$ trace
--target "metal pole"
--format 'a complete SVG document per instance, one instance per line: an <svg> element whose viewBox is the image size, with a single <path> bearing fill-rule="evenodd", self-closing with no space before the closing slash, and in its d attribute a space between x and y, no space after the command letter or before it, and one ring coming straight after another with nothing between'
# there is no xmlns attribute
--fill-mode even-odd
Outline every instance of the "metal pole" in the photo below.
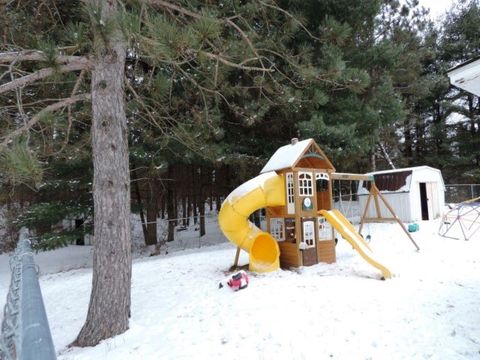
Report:
<svg viewBox="0 0 480 360"><path fill-rule="evenodd" d="M21 325L20 329L21 343L19 354L19 359L26 360L49 360L56 359L56 355L46 313L38 280L36 268L34 262L29 240L23 239L25 251L22 255L22 272L21 297Z"/></svg>

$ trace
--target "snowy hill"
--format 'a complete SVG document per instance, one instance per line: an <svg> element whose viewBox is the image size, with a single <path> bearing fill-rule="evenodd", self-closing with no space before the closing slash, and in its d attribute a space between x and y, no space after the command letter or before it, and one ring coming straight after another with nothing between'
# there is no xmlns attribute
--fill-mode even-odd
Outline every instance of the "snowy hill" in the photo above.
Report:
<svg viewBox="0 0 480 360"><path fill-rule="evenodd" d="M154 257L135 259L133 267L132 294L132 315L129 331L92 348L66 348L82 327L87 312L91 282L91 270L87 268L42 275L41 284L54 341L60 359L363 359L480 359L480 236L466 242L437 237L438 222L420 222L420 231L413 234L422 251L418 252L396 224L368 225L366 231L372 235L372 248L386 260L396 275L392 280L379 281L381 274L367 263L344 241L340 240L337 249L337 263L259 275L250 274L250 287L236 293L225 287L219 290L218 282L224 278L233 261L236 248L228 243L197 249L190 249ZM56 261L80 251L78 265L89 266L89 247L72 247L39 255L36 260L40 267L53 270ZM4 267L1 274L0 302L3 306L6 289ZM242 252L241 263L247 263L247 255ZM6 257L2 257L0 266L4 266Z"/></svg>

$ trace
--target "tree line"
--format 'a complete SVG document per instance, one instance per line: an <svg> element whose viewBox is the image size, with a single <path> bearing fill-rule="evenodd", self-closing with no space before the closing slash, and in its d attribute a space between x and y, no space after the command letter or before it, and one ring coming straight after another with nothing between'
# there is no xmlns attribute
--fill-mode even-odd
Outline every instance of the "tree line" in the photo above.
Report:
<svg viewBox="0 0 480 360"><path fill-rule="evenodd" d="M281 0L176 1L152 0L0 1L0 159L0 199L11 234L22 225L36 230L39 246L48 249L68 244L86 233L94 233L94 266L93 287L87 320L75 344L90 345L127 330L130 305L131 250L130 213L139 214L146 244L157 244L156 220L160 217L170 219L167 240L172 240L174 227L198 219L200 231L204 233L205 205L215 209L234 187L255 175L277 148L288 143L292 137L315 138L339 171L360 173L397 166L429 165L441 169L447 182L480 182L480 99L450 86L445 72L453 66L479 56L480 5L478 0L456 2L439 23L434 23L417 1ZM78 226L67 230L54 227L62 219L79 219Z"/></svg>

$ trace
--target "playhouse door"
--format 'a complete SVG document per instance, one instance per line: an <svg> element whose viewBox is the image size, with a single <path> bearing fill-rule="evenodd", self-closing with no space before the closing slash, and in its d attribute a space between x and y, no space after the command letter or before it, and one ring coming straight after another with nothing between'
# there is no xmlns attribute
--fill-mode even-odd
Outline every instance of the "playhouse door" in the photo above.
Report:
<svg viewBox="0 0 480 360"><path fill-rule="evenodd" d="M303 266L308 266L313 265L318 263L317 256L315 234L315 219L303 219L303 225L302 244L303 252L302 250L303 262Z"/></svg>

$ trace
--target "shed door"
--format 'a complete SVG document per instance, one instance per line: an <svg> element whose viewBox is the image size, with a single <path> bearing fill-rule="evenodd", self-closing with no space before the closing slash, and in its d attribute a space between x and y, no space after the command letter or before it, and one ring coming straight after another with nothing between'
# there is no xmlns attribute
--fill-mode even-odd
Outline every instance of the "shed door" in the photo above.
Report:
<svg viewBox="0 0 480 360"><path fill-rule="evenodd" d="M420 198L421 210L422 220L429 220L429 210L427 190L426 183L419 183L420 191Z"/></svg>
<svg viewBox="0 0 480 360"><path fill-rule="evenodd" d="M420 198L421 208L422 220L431 220L439 215L438 203L437 192L437 184L432 182L427 182L423 183L419 183L420 189Z"/></svg>
<svg viewBox="0 0 480 360"><path fill-rule="evenodd" d="M434 210L435 204L439 202L435 200L436 194L435 188L436 188L435 183L419 183L420 189L420 204L422 211L422 220L431 220L435 218L435 214Z"/></svg>
<svg viewBox="0 0 480 360"><path fill-rule="evenodd" d="M426 185L428 204L429 220L432 220L438 217L439 217L439 207L438 203L437 184L433 182L427 182Z"/></svg>

